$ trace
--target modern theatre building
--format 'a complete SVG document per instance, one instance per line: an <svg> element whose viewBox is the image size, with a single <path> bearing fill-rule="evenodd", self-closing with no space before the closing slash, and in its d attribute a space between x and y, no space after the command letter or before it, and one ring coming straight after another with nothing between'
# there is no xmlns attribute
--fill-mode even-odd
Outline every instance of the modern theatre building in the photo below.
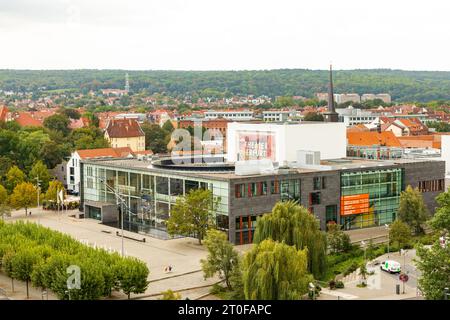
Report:
<svg viewBox="0 0 450 320"><path fill-rule="evenodd" d="M409 185L420 188L429 211L434 212L436 205L434 198L444 190L445 161L400 159L383 161L347 158L320 160L320 164L299 166L280 166L271 172L263 172L243 175L237 174L237 163L221 161L215 164L175 165L170 159L148 160L126 159L86 160L81 163L81 209L86 218L98 219L104 223L115 225L120 221L120 211L124 212L124 225L126 230L158 236L164 236L165 223L178 196L185 195L190 189L201 188L210 189L214 196L221 198L217 213L217 228L227 231L231 242L237 244L251 243L258 217L271 211L276 202L291 200L297 201L319 219L321 228L325 229L328 222L340 223L346 230L384 225L395 220L401 192ZM117 206L119 196L126 203L121 208Z"/></svg>

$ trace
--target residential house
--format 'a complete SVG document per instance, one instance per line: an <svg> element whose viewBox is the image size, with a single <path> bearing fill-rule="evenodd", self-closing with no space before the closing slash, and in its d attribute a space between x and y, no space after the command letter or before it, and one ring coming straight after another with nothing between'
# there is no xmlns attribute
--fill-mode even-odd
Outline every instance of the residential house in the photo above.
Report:
<svg viewBox="0 0 450 320"><path fill-rule="evenodd" d="M133 151L128 147L122 147L120 148L109 148L93 149L77 150L72 153L70 158L67 163L66 168L66 173L67 177L66 179L68 192L76 194L80 192L80 160L94 159L117 158L122 158L133 157Z"/></svg>
<svg viewBox="0 0 450 320"><path fill-rule="evenodd" d="M108 124L105 130L105 137L110 143L113 148L129 147L133 151L145 151L145 135L138 122L134 119L111 119Z"/></svg>

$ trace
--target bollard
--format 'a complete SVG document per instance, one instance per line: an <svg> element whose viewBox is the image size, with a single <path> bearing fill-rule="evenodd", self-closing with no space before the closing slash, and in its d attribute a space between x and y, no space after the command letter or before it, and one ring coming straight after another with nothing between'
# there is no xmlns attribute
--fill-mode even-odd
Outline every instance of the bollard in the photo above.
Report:
<svg viewBox="0 0 450 320"><path fill-rule="evenodd" d="M398 284L396 284L396 294L399 295L400 293L400 285Z"/></svg>

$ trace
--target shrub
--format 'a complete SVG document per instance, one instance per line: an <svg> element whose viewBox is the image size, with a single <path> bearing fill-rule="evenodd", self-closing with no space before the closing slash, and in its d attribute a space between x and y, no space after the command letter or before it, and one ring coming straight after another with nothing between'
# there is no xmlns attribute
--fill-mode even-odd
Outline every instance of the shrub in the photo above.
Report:
<svg viewBox="0 0 450 320"><path fill-rule="evenodd" d="M70 298L78 300L92 300L111 295L112 290L122 289L128 296L132 293L141 293L145 291L148 285L147 279L149 271L145 263L133 258L122 258L117 253L112 254L100 249L94 249L84 245L67 235L32 223L17 222L9 224L0 224L0 257L3 271L12 278L30 281L33 286L52 290L61 299L68 299L67 288L68 273L67 268L72 265L79 266L81 273L81 287L70 290Z"/></svg>
<svg viewBox="0 0 450 320"><path fill-rule="evenodd" d="M343 281L336 281L335 286L336 289L340 289L344 288L344 284Z"/></svg>

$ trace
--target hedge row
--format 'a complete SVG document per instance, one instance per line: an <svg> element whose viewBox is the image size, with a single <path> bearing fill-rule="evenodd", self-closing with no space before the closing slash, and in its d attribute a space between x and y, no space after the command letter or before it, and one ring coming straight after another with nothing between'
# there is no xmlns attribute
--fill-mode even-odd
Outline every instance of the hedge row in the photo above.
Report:
<svg viewBox="0 0 450 320"><path fill-rule="evenodd" d="M7 224L0 221L0 261L2 270L11 278L20 280L30 282L33 286L52 290L61 299L86 300L94 300L110 296L113 290L122 290L129 297L131 293L144 293L147 287L149 271L145 263L137 259L128 257L123 258L118 253L110 253L102 249L95 249L82 244L71 237L62 233L31 223L18 222ZM81 274L81 288L68 290L68 279L72 275L66 271L69 266L76 266L80 268Z"/></svg>

